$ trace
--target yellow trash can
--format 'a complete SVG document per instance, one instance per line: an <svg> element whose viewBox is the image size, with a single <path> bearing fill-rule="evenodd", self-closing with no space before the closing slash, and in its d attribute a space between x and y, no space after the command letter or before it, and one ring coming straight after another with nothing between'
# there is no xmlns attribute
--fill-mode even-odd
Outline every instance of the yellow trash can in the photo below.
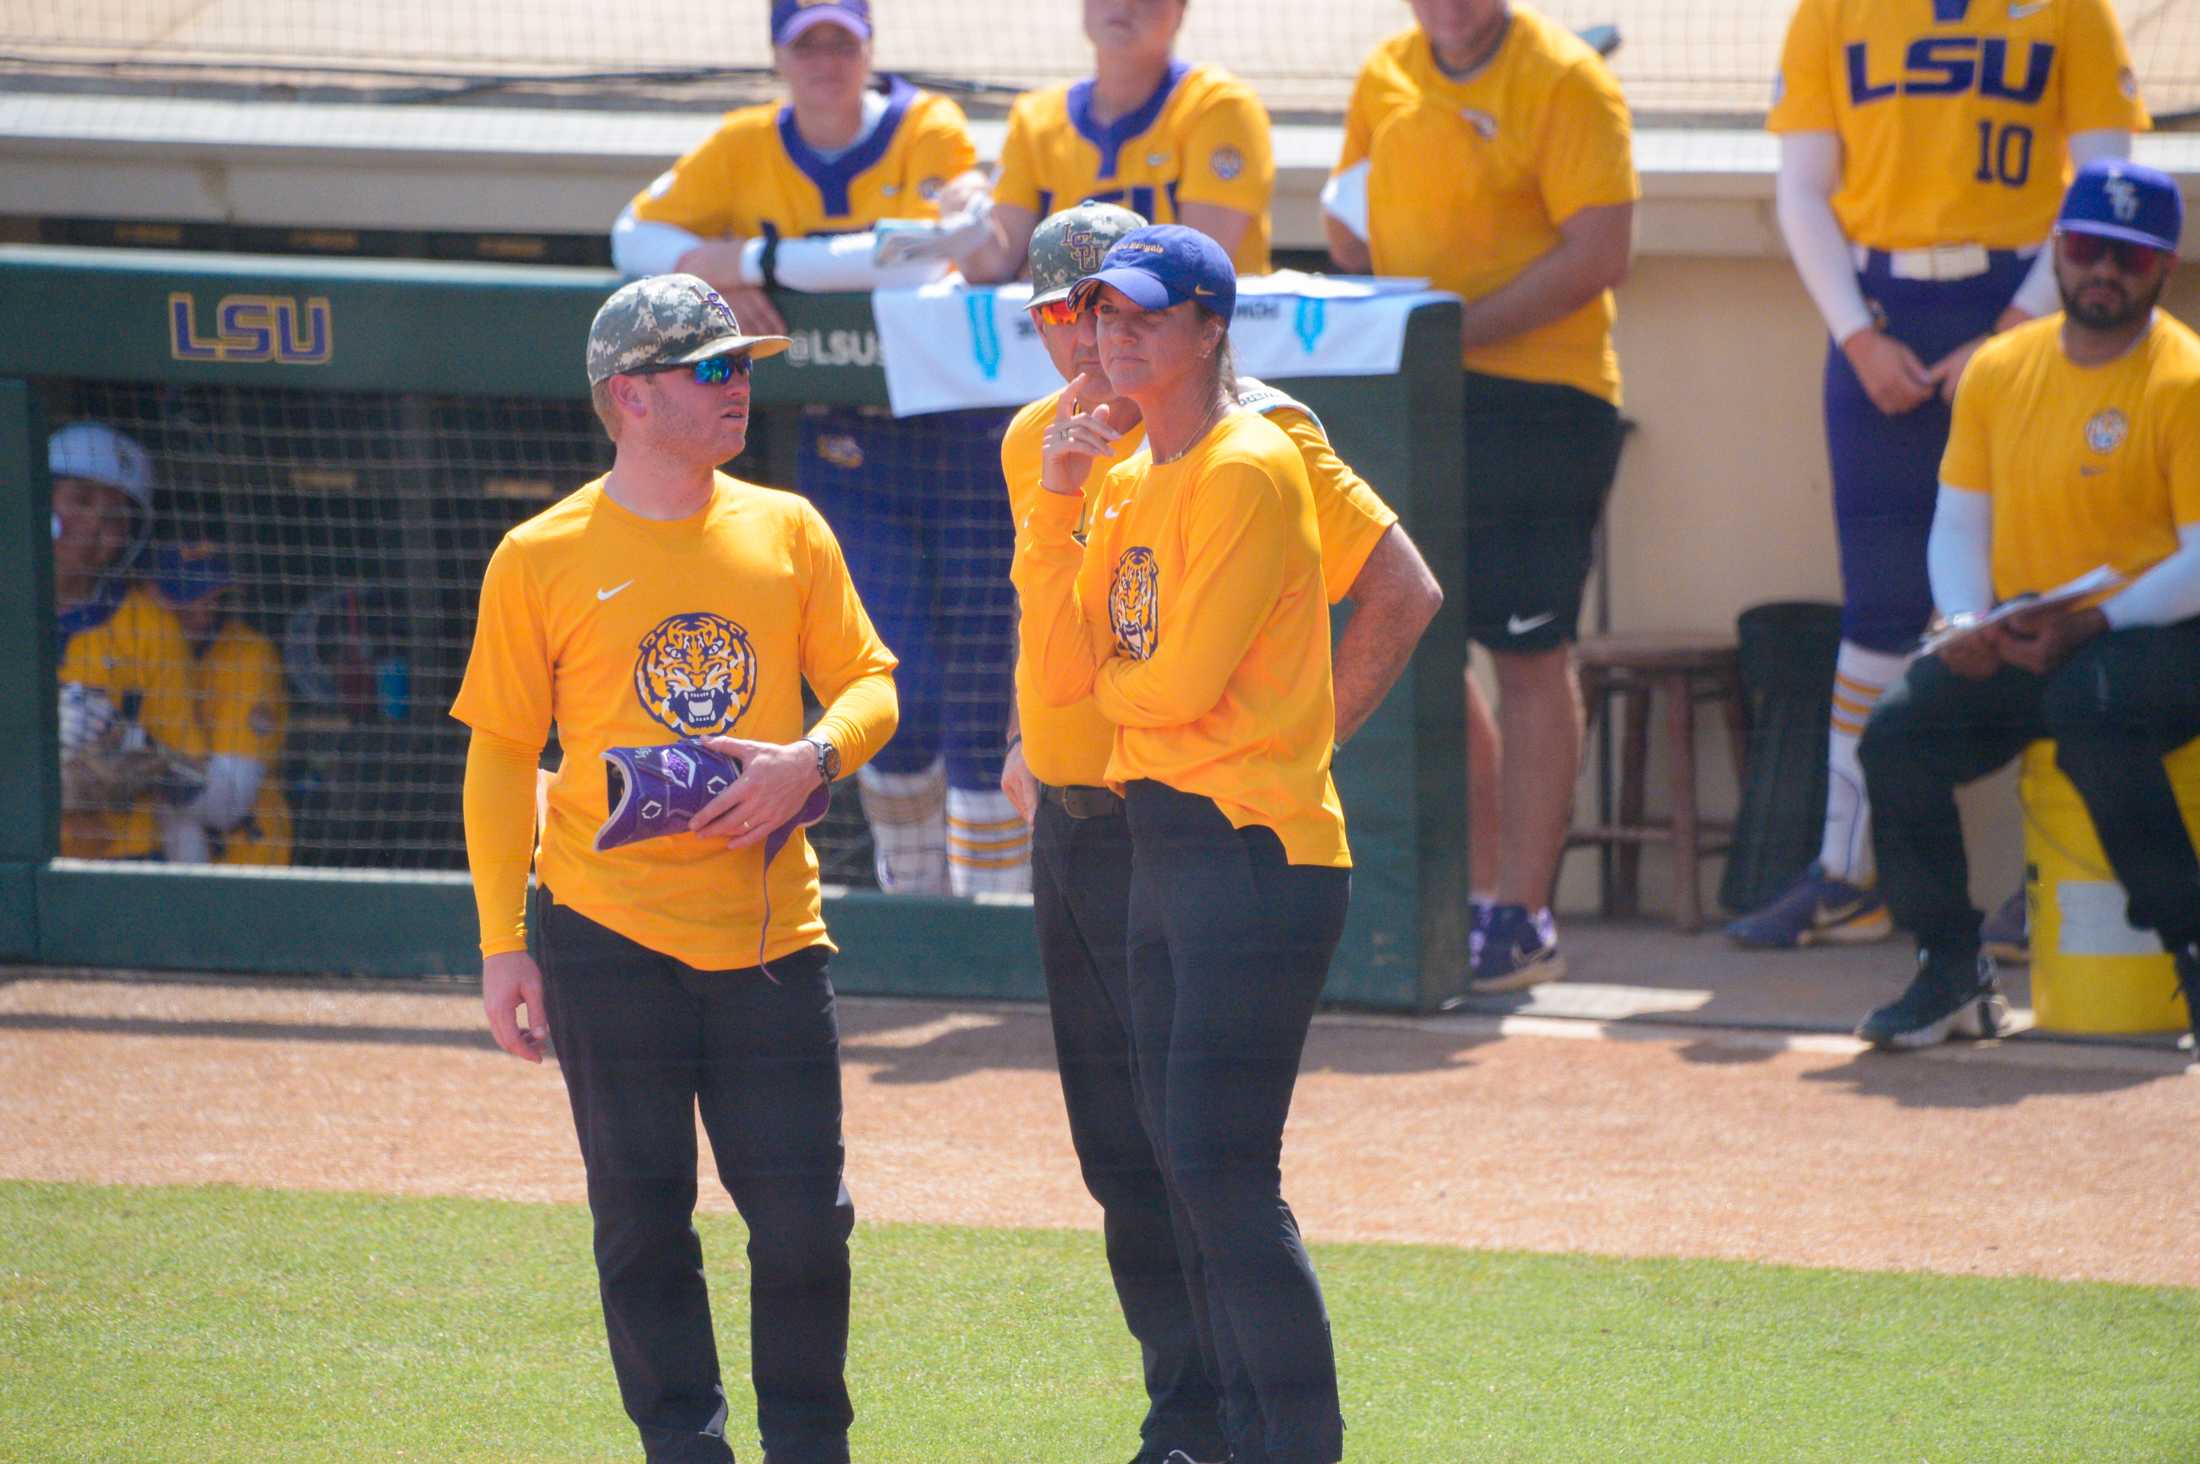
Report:
<svg viewBox="0 0 2200 1464"><path fill-rule="evenodd" d="M2187 1028L2186 1005L2179 991L2173 961L2152 932L2132 929L2125 917L2126 894L2110 868L2082 798L2056 765L2054 742L2034 742L2023 755L2019 788L2026 821L2026 882L2031 952L2031 991L2036 1024L2043 1030L2091 1034L2182 1032ZM2188 832L2200 843L2200 741L2193 741L2164 759Z"/></svg>

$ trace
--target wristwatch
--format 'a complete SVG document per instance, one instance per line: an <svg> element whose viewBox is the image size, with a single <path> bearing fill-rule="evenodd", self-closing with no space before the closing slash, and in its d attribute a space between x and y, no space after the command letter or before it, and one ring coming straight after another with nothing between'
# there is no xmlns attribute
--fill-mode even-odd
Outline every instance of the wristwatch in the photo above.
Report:
<svg viewBox="0 0 2200 1464"><path fill-rule="evenodd" d="M816 764L821 783L828 785L840 777L842 761L839 751L830 741L819 736L811 735L801 739L812 744L816 751Z"/></svg>

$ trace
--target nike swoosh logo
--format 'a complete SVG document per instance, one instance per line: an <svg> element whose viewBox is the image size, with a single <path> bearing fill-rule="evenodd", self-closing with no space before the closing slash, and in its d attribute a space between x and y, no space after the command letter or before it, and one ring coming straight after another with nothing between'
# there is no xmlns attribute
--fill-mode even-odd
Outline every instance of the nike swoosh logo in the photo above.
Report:
<svg viewBox="0 0 2200 1464"><path fill-rule="evenodd" d="M1216 292L1202 285L1195 285L1194 296L1205 296L1212 297Z"/></svg>
<svg viewBox="0 0 2200 1464"><path fill-rule="evenodd" d="M2021 20L2048 8L2053 0L2032 0L2032 3L2011 3L2008 7L2008 17L2012 20Z"/></svg>
<svg viewBox="0 0 2200 1464"><path fill-rule="evenodd" d="M1534 617L1524 618L1514 615L1509 616L1506 625L1508 633L1514 635L1525 634L1554 620L1556 612L1545 612Z"/></svg>
<svg viewBox="0 0 2200 1464"><path fill-rule="evenodd" d="M596 592L596 597L599 602L607 601L620 593L635 581L631 579L609 589L599 588Z"/></svg>
<svg viewBox="0 0 2200 1464"><path fill-rule="evenodd" d="M1112 505L1105 510L1102 515L1104 519L1112 520L1118 517L1122 505Z"/></svg>

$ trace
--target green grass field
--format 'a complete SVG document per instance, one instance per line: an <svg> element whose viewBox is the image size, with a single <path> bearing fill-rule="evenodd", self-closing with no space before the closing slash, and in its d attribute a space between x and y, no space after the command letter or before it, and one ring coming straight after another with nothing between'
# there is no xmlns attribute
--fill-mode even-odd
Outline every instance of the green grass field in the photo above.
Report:
<svg viewBox="0 0 2200 1464"><path fill-rule="evenodd" d="M1351 1459L1383 1464L1445 1464L1461 1460L2190 1460L2200 1456L2200 1291L1368 1246L1328 1246L1317 1252L1340 1347ZM637 1457L604 1357L583 1211L573 1208L218 1189L141 1189L0 1184L0 1459L28 1461L605 1460ZM1139 1410L1133 1349L1116 1316L1096 1234L860 1225L852 1366L859 1464L1114 1464L1131 1453ZM736 1422L749 1418L739 1223L711 1218L703 1226ZM743 1464L756 1464L751 1428L735 1435Z"/></svg>

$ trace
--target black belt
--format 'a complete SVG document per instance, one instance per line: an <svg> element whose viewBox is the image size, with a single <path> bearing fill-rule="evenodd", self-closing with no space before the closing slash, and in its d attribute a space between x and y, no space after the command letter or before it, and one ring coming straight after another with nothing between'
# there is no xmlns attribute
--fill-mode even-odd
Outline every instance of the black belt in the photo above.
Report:
<svg viewBox="0 0 2200 1464"><path fill-rule="evenodd" d="M1120 817L1124 810L1123 798L1105 787L1077 786L1058 787L1044 784L1041 789L1041 798L1058 806L1071 818L1081 820Z"/></svg>

